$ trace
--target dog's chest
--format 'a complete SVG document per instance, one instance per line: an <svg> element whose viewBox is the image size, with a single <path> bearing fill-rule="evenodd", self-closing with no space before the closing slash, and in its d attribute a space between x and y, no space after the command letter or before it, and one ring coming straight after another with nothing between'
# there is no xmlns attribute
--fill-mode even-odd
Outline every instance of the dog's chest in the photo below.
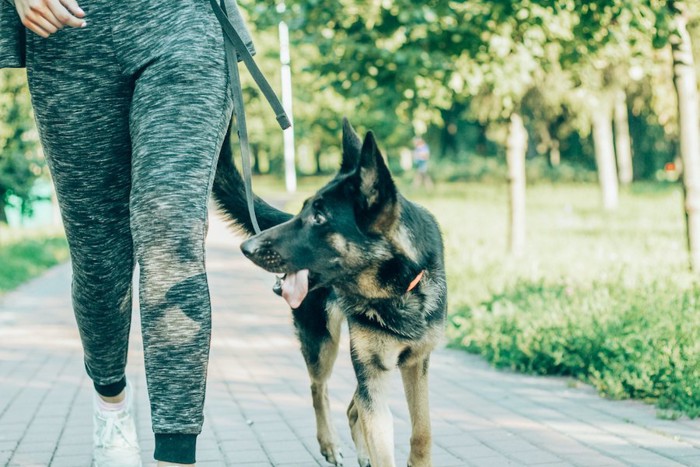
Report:
<svg viewBox="0 0 700 467"><path fill-rule="evenodd" d="M357 324L386 332L401 338L412 339L420 338L431 325L426 319L426 314L423 308L423 303L416 297L402 297L398 299L386 300L363 300L353 297L353 298L338 296L335 303L336 307L346 316L350 324Z"/></svg>

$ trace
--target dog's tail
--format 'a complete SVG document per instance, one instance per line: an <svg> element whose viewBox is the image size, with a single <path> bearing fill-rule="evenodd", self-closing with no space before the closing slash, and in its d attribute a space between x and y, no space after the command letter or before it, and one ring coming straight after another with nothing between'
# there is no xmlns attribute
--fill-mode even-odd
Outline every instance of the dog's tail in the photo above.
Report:
<svg viewBox="0 0 700 467"><path fill-rule="evenodd" d="M226 216L233 226L249 236L255 234L248 210L243 178L233 163L230 136L231 130L229 126L220 152L212 191L214 199L220 211ZM275 208L257 196L254 196L254 203L257 220L261 229L265 230L291 219L292 215Z"/></svg>

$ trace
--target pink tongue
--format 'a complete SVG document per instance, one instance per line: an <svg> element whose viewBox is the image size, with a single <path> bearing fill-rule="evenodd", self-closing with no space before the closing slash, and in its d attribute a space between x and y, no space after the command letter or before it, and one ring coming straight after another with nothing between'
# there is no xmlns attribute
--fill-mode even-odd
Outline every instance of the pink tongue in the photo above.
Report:
<svg viewBox="0 0 700 467"><path fill-rule="evenodd" d="M282 296L292 308L298 308L307 294L308 290L308 276L309 272L307 269L303 269L294 273L287 273L282 285Z"/></svg>

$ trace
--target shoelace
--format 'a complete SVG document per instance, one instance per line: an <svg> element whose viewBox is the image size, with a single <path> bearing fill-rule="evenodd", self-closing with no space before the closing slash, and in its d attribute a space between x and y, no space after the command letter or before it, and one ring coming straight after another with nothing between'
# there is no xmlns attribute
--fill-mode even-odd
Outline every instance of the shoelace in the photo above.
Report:
<svg viewBox="0 0 700 467"><path fill-rule="evenodd" d="M120 420L118 416L110 416L106 417L105 416L106 424L104 429L101 433L99 439L99 446L106 446L107 441L111 439L116 429L120 436L125 442L128 447L135 448L137 447L128 438L125 434L125 432L121 425Z"/></svg>

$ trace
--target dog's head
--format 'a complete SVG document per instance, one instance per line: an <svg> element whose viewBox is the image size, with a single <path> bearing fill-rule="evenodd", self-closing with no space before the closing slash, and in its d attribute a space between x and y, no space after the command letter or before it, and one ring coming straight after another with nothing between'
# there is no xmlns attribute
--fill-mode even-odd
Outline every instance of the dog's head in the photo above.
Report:
<svg viewBox="0 0 700 467"><path fill-rule="evenodd" d="M341 168L335 178L304 202L301 211L293 218L246 240L241 246L243 253L257 265L273 273L286 273L287 300L293 308L299 305L308 291L309 282L315 286L331 286L343 281L353 281L368 265L386 259L389 254L385 242L378 241L383 233L391 231L398 218L398 194L390 173L378 148L373 133L368 132L363 142L345 118L343 122L342 155Z"/></svg>

